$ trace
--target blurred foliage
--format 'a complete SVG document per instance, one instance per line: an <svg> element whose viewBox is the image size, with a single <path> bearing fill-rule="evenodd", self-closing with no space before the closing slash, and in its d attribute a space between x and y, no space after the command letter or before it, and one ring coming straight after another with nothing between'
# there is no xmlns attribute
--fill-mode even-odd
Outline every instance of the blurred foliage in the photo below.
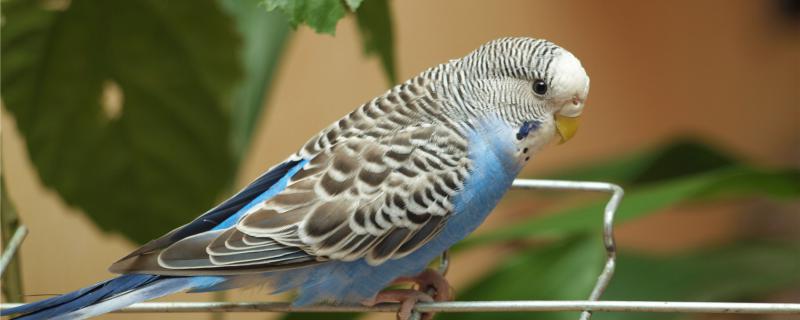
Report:
<svg viewBox="0 0 800 320"><path fill-rule="evenodd" d="M242 49L239 53L239 58L244 70L244 78L235 90L231 115L231 140L234 156L240 161L249 147L252 134L260 115L270 87L271 81L290 33L287 19L283 15L273 12L266 12L257 8L259 0L220 0L221 7L234 18L235 25L243 41Z"/></svg>
<svg viewBox="0 0 800 320"><path fill-rule="evenodd" d="M599 273L598 266L602 266L604 255L602 248L594 238L585 236L573 238L547 246L524 250L508 258L488 274L469 287L457 292L457 299L468 301L513 300L552 300L556 299L573 300L585 300L591 290ZM538 319L564 319L559 313L494 313L491 318ZM480 313L448 314L442 313L436 319L484 319L488 314ZM577 315L567 313L566 318L577 319Z"/></svg>
<svg viewBox="0 0 800 320"><path fill-rule="evenodd" d="M474 301L487 300L532 300L547 299L582 300L586 299L596 280L605 255L597 241L592 237L581 236L572 238L546 246L525 250L507 259L487 275L466 289L457 293L460 300ZM486 316L477 312L473 314L455 314L443 316L439 318L481 318ZM531 318L535 315L549 319L553 314L534 314L516 313L505 315L523 319Z"/></svg>
<svg viewBox="0 0 800 320"><path fill-rule="evenodd" d="M212 1L101 1L75 0L60 11L40 7L38 1L4 1L5 23L2 28L3 100L25 138L30 157L45 185L55 189L68 204L80 207L103 229L117 231L137 242L145 242L195 217L213 204L219 193L229 185L236 168L229 143L228 108L235 82L242 70L234 54L241 45L230 20ZM121 103L120 111L104 104L102 97L115 92Z"/></svg>
<svg viewBox="0 0 800 320"><path fill-rule="evenodd" d="M380 60L389 84L394 84L398 82L394 55L394 36L392 30L392 22L388 0L369 0L364 3L356 13L358 27L363 39L364 52L368 55L377 54Z"/></svg>
<svg viewBox="0 0 800 320"><path fill-rule="evenodd" d="M800 285L800 257L797 253L800 248L799 244L763 243L744 241L715 248L701 250L673 257L658 257L641 253L621 251L615 276L603 297L604 300L651 301L749 301L760 295ZM467 301L506 300L582 300L587 297L602 266L602 249L597 239L584 237L570 239L547 246L529 248L505 260L493 271L458 294L458 299ZM576 319L580 313L556 313L492 313L492 319ZM642 313L596 313L592 319L684 319L687 315ZM483 319L488 315L480 313L464 314L442 314L436 319Z"/></svg>
<svg viewBox="0 0 800 320"><path fill-rule="evenodd" d="M607 181L630 187L667 178L676 178L701 173L735 164L736 160L733 155L721 150L715 149L697 138L687 137L681 137L669 142L662 146L656 146L652 149L621 156L617 158L606 160L594 160L595 163L587 166L572 168L548 177L554 179Z"/></svg>
<svg viewBox="0 0 800 320"><path fill-rule="evenodd" d="M261 0L268 11L278 10L286 15L291 25L296 27L304 23L317 32L334 35L338 21L345 17L346 11L355 12L358 28L362 36L364 51L367 55L377 55L380 60L390 86L397 82L396 62L394 56L394 38L390 8L387 0L345 0Z"/></svg>
<svg viewBox="0 0 800 320"><path fill-rule="evenodd" d="M797 287L800 283L800 244L761 242L756 239L744 239L736 242L709 249L704 249L669 257L660 257L634 252L621 252L620 259L625 262L618 265L617 275L604 296L607 300L700 301L759 301L759 296L770 294L782 289ZM634 313L599 313L596 319L676 319L682 316L665 314L661 315Z"/></svg>

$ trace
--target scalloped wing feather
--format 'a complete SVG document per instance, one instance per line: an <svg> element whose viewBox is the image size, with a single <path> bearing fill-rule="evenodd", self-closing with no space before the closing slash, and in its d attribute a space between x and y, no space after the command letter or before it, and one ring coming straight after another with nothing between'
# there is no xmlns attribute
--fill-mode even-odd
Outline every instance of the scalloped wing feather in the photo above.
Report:
<svg viewBox="0 0 800 320"><path fill-rule="evenodd" d="M159 274L220 274L293 267L333 260L351 261L363 258L373 265L378 265L389 259L402 257L422 246L439 233L453 210L452 198L462 187L472 168L467 149L467 141L455 123L441 114L441 103L423 79L417 78L365 104L341 119L310 140L290 161L310 159L289 181L285 189L273 197L251 208L235 226L229 229L208 231L179 241L152 255L149 261L143 261L131 271Z"/></svg>

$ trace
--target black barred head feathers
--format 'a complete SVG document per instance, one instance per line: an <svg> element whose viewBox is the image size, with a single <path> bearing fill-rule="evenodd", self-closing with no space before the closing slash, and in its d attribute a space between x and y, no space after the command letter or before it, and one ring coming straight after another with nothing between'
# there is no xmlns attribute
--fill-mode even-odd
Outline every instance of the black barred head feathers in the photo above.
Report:
<svg viewBox="0 0 800 320"><path fill-rule="evenodd" d="M529 121L553 122L556 115L575 117L581 114L589 88L589 79L579 60L568 51L546 40L517 37L498 39L485 44L463 58L455 60L428 71L427 74L441 81L440 89L454 102L450 111L455 117L483 117L487 112L498 115L512 125L517 126Z"/></svg>

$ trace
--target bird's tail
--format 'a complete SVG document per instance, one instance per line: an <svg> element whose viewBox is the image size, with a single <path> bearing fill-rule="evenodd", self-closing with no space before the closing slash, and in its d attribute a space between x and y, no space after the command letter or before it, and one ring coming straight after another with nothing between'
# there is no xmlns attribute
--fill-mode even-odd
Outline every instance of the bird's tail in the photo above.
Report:
<svg viewBox="0 0 800 320"><path fill-rule="evenodd" d="M0 310L0 316L23 314L18 319L25 320L48 319L83 319L123 308L135 303L194 288L202 278L194 277L172 277L138 274L128 274L104 281L91 286L62 295L8 309Z"/></svg>

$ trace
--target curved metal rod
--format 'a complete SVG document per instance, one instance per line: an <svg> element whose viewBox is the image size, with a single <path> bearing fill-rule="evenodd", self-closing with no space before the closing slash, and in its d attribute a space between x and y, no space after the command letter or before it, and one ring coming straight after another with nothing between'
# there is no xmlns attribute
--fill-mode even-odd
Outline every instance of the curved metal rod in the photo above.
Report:
<svg viewBox="0 0 800 320"><path fill-rule="evenodd" d="M6 268L11 261L17 251L28 233L28 229L24 225L20 225L10 239L4 251L0 257L0 276L5 272Z"/></svg>
<svg viewBox="0 0 800 320"><path fill-rule="evenodd" d="M589 301L598 301L601 296L608 286L614 274L616 263L616 247L614 235L614 215L621 201L625 191L619 186L615 184L602 182L549 180L516 179L513 183L512 187L522 189L539 189L562 190L589 191L611 193L611 197L605 207L603 221L603 240L607 257L605 265L590 295ZM592 310L584 309L579 320L589 320L591 317Z"/></svg>

